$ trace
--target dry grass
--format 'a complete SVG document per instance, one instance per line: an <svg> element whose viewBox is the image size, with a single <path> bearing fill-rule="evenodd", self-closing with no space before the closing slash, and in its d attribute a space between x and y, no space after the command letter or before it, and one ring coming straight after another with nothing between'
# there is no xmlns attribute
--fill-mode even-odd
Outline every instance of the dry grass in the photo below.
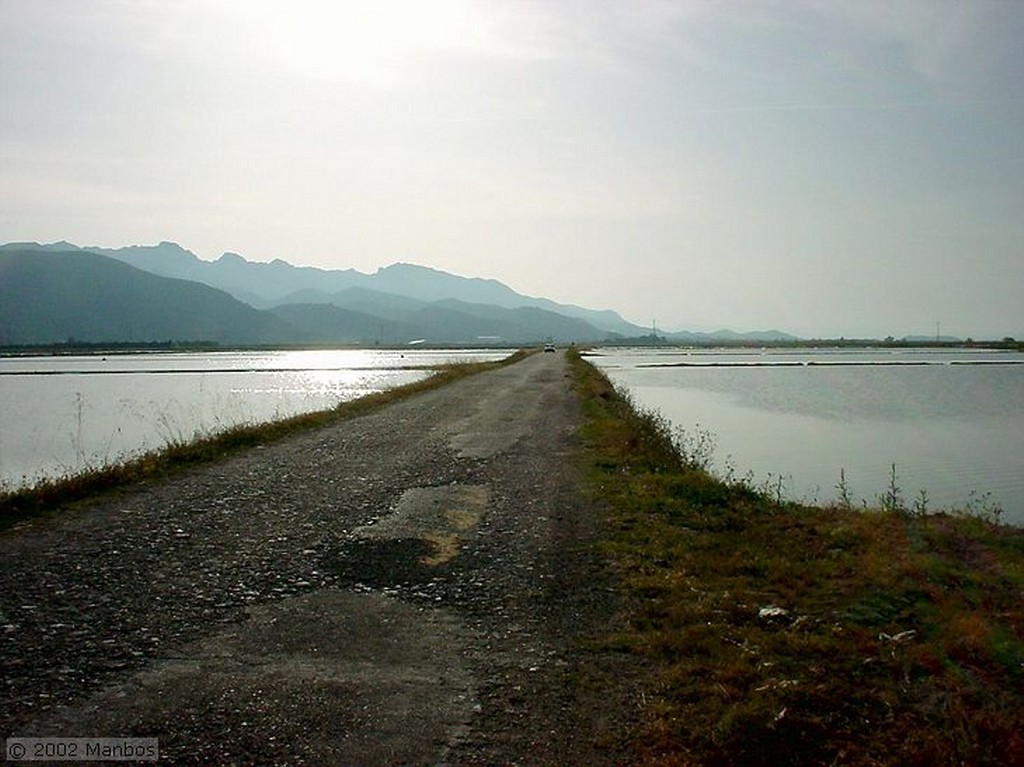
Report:
<svg viewBox="0 0 1024 767"><path fill-rule="evenodd" d="M1024 531L975 518L807 507L778 502L745 486L720 482L675 452L667 425L655 415L638 411L593 368L577 358L573 365L588 417L585 433L595 493L612 509L606 547L634 597L627 630L607 641L647 658L657 679L637 749L639 764L762 765L1021 765L1024 755Z"/></svg>

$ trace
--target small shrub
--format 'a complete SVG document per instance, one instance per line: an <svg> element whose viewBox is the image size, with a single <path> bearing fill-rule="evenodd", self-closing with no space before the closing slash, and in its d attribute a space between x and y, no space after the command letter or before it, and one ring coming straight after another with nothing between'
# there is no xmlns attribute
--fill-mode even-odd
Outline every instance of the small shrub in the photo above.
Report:
<svg viewBox="0 0 1024 767"><path fill-rule="evenodd" d="M891 464L889 484L884 494L877 497L877 501L879 505L883 510L891 512L900 512L906 510L902 496L902 491L897 482L898 478L897 476L896 463Z"/></svg>
<svg viewBox="0 0 1024 767"><path fill-rule="evenodd" d="M673 444L680 457L683 467L700 471L709 472L712 465L716 448L716 438L712 432L701 427L699 423L690 430L678 426L673 429L672 436Z"/></svg>

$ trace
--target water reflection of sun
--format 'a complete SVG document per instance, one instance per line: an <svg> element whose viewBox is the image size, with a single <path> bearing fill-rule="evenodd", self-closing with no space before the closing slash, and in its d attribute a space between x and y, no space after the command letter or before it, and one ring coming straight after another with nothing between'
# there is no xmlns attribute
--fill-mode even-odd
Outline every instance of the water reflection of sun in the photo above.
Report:
<svg viewBox="0 0 1024 767"><path fill-rule="evenodd" d="M388 367L386 359L380 359L381 355L366 349L351 349L347 350L328 349L324 350L300 350L272 353L273 367L292 370L336 370L350 368L358 369L370 367Z"/></svg>

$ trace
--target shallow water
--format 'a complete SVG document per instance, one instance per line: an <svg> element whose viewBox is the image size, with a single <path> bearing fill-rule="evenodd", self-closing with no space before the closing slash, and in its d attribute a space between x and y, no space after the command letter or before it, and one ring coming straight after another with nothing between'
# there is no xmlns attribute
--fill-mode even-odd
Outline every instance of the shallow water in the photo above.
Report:
<svg viewBox="0 0 1024 767"><path fill-rule="evenodd" d="M924 501L929 509L1001 506L1004 522L1024 523L1024 354L977 351L803 350L758 350L747 352L716 350L602 350L590 359L618 384L626 386L641 405L657 409L676 426L695 434L698 428L712 432L716 441L715 468L720 475L751 476L754 484L782 491L789 498L826 503L838 498L841 472L853 503L874 503L892 487L892 465L896 464L895 484L907 506Z"/></svg>
<svg viewBox="0 0 1024 767"><path fill-rule="evenodd" d="M423 350L341 350L135 354L96 356L24 357L0 358L0 482L10 488L118 462L176 441L186 441L242 424L253 424L331 407L345 401L419 380L429 374L427 367L449 362L496 360L509 356L506 350Z"/></svg>

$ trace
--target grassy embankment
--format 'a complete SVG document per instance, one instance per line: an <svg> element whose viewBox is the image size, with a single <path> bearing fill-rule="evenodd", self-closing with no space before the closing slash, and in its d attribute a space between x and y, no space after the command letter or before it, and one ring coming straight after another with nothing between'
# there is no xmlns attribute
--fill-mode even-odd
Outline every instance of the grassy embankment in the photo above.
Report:
<svg viewBox="0 0 1024 767"><path fill-rule="evenodd" d="M583 435L594 494L611 509L606 548L631 595L627 628L604 642L644 658L654 679L636 749L640 764L759 765L1024 765L1024 531L966 515L918 514L903 509L861 510L810 507L784 502L741 483L724 483L707 473L707 443L682 444L660 416L637 408L590 365L570 355L587 417Z"/></svg>
<svg viewBox="0 0 1024 767"><path fill-rule="evenodd" d="M31 487L0 492L0 530L10 527L20 521L66 504L104 492L173 473L195 465L216 460L232 453L273 442L305 430L325 426L343 419L354 417L388 404L485 370L517 362L532 351L517 351L503 361L486 363L461 363L442 366L430 376L420 381L339 404L333 409L308 413L268 423L242 425L189 441L177 440L163 448L117 464L100 467L76 475L44 480Z"/></svg>

